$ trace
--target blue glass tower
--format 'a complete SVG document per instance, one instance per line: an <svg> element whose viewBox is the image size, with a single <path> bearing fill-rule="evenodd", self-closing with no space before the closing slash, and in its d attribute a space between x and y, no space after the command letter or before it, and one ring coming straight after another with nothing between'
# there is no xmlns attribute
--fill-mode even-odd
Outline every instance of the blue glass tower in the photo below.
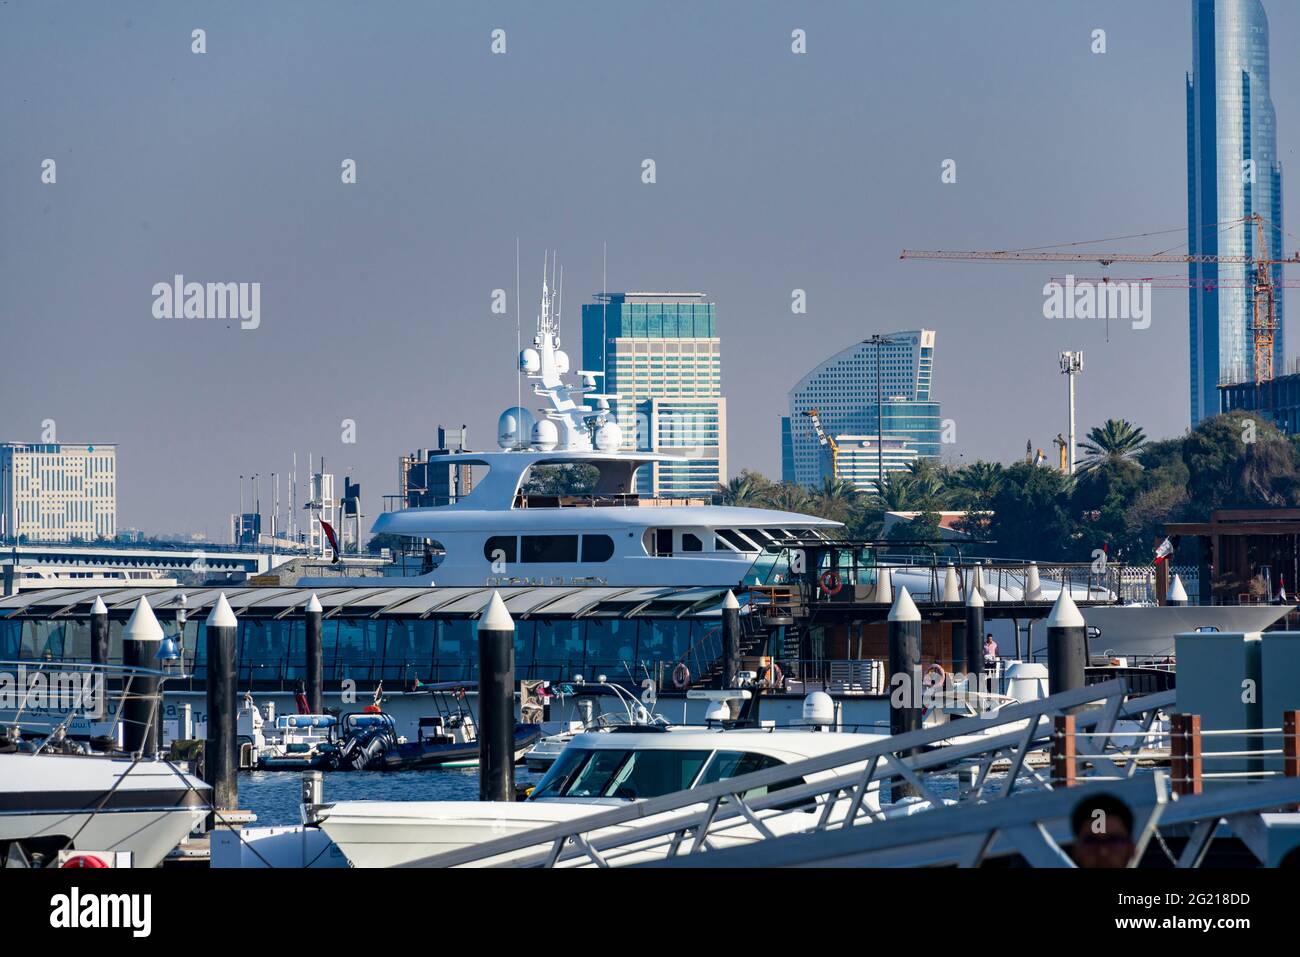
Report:
<svg viewBox="0 0 1300 957"><path fill-rule="evenodd" d="M1188 149L1188 234L1190 255L1280 257L1282 245L1282 201L1281 166L1277 156L1275 114L1270 96L1268 21L1260 0L1192 0L1193 70L1186 78ZM1219 383L1252 380L1255 373L1252 319L1253 294L1246 264L1194 264L1189 265L1190 424L1220 412ZM1280 370L1284 360L1283 307L1280 284L1277 288L1274 363ZM1241 218L1258 213L1264 218L1266 251L1257 251L1257 230ZM1275 283L1281 283L1281 268L1273 267Z"/></svg>

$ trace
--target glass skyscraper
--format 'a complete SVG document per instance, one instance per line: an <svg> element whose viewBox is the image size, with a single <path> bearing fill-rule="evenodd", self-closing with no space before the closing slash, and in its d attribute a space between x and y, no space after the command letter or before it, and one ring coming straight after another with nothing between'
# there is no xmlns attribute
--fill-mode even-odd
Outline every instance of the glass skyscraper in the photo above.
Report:
<svg viewBox="0 0 1300 957"><path fill-rule="evenodd" d="M708 497L726 480L726 408L721 392L720 343L716 327L715 305L701 293L628 292L599 294L595 303L583 304L583 370L605 373L604 391L620 396L613 404L623 432L625 448L647 450L682 456L685 461L647 465L638 470L637 493L659 497Z"/></svg>
<svg viewBox="0 0 1300 957"><path fill-rule="evenodd" d="M1186 78L1188 149L1188 234L1190 255L1280 257L1282 249L1282 202L1281 165L1277 156L1275 118L1269 87L1269 38L1267 18L1260 0L1192 0L1193 70ZM1219 383L1253 380L1255 372L1252 319L1253 294L1246 264L1193 264L1189 266L1190 415L1192 425L1220 411ZM1280 370L1284 359L1282 294L1277 286L1274 364ZM1266 251L1257 250L1257 228L1239 220L1256 212L1264 218ZM1274 281L1281 283L1281 267L1273 267Z"/></svg>
<svg viewBox="0 0 1300 957"><path fill-rule="evenodd" d="M876 346L860 341L825 360L801 379L789 393L789 415L782 418L782 479L807 486L818 486L826 476L825 462L812 423L804 413L815 408L824 430L832 437L846 439L842 445L860 445L866 436L874 446L877 431ZM892 343L881 347L880 384L886 471L891 471L890 448L895 451L892 467L903 467L914 457L939 457L943 422L939 403L931 398L935 331L920 329L887 334ZM867 488L861 468L849 475L842 463L841 476ZM872 463L870 481L874 487L876 466Z"/></svg>

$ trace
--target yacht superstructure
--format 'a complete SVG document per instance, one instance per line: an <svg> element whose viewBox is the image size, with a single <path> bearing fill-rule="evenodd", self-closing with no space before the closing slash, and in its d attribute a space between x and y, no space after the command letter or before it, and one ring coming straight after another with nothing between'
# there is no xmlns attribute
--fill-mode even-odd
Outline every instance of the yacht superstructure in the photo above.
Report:
<svg viewBox="0 0 1300 957"><path fill-rule="evenodd" d="M842 524L808 515L747 507L715 506L699 500L647 498L636 494L636 471L652 463L686 461L678 456L624 449L624 431L610 405L616 396L598 390L602 371L578 370L579 385L566 382L570 359L560 347L558 306L544 268L540 309L533 344L518 354L518 370L545 404L539 417L519 405L506 410L499 419L498 452L448 454L439 464L476 467L474 489L454 504L386 512L377 519L372 530L425 542L442 559L427 573L402 580L415 584L449 586L550 585L674 585L729 586L752 582L751 569L762 555L782 552L782 543L826 536ZM558 466L593 467L597 476L590 490L572 495L536 495L524 490L533 471Z"/></svg>

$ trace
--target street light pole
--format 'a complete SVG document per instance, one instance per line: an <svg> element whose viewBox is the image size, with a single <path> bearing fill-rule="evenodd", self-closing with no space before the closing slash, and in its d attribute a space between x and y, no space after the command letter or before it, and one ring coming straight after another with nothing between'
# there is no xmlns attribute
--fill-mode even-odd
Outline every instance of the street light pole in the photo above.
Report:
<svg viewBox="0 0 1300 957"><path fill-rule="evenodd" d="M878 455L877 494L883 494L883 480L884 476L883 459L883 402L882 379L882 346L890 344L894 344L895 340L878 334L874 334L867 339L863 340L863 344L873 344L876 349L876 393L877 415L877 449Z"/></svg>

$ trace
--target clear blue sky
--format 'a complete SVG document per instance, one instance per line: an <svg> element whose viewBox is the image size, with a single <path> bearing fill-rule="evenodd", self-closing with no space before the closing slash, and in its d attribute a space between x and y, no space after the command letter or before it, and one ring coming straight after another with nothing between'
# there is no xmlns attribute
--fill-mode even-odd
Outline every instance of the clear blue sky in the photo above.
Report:
<svg viewBox="0 0 1300 957"><path fill-rule="evenodd" d="M360 478L371 517L395 486L398 455L433 442L434 425L468 423L473 447L491 447L498 411L514 401L514 321L489 312L493 288L514 289L514 238L522 243L525 316L532 319L543 248L558 249L566 272L567 347L578 355L578 305L600 286L601 242L609 243L609 288L705 290L718 304L732 467L779 471L779 422L788 388L823 357L870 333L922 326L938 330L934 393L958 424L953 457L1009 459L1050 441L1067 423L1057 351L1081 347L1080 428L1122 415L1165 437L1187 425L1187 293L1157 290L1151 329L1042 318L1042 286L1060 266L900 263L901 247L1008 248L1186 226L1185 73L1190 67L1190 4L1184 0L776 3L392 3L384 2L76 3L0 0L0 439L35 440L50 417L61 440L119 444L119 525L224 535L242 473L288 471L290 452L324 454L331 470ZM197 281L261 281L261 329L153 319L151 286L178 273ZM1293 168L1300 129L1300 7L1271 0L1272 81L1291 230L1300 233ZM808 315L790 314L793 288L808 290ZM507 54L490 54L490 31L507 30ZM340 184L343 159L358 161L358 184ZM792 29L807 30L808 54L790 53ZM357 421L357 444L340 443L340 420ZM44 158L57 160L57 185L39 182ZM192 29L207 30L207 54L190 53ZM656 159L658 183L640 183L643 158ZM1107 53L1089 52L1094 28L1107 30ZM945 158L957 160L957 184L939 182ZM1116 243L1156 250L1182 239Z"/></svg>

